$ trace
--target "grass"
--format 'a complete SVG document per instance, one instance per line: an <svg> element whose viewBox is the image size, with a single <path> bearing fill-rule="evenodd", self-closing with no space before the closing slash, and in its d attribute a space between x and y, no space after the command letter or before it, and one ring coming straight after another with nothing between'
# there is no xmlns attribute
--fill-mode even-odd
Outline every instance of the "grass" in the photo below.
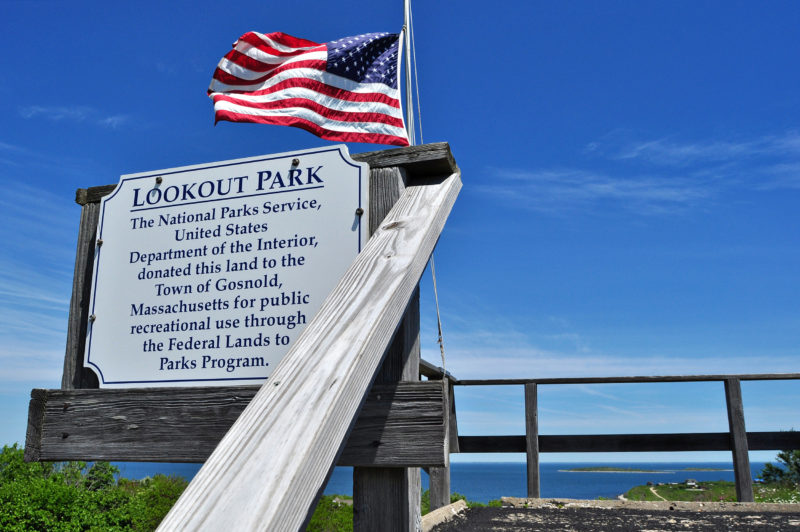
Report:
<svg viewBox="0 0 800 532"><path fill-rule="evenodd" d="M353 518L352 497L343 495L328 495L322 497L307 528L307 532L351 532L353 528ZM467 500L464 495L454 492L451 496L451 503L460 500L465 500L469 508L487 506L499 508L502 504L500 500L493 500L486 504ZM430 492L426 490L422 493L421 504L421 512L423 516L430 511Z"/></svg>
<svg viewBox="0 0 800 532"><path fill-rule="evenodd" d="M668 501L707 502L736 502L735 486L733 482L725 481L703 481L697 483L697 487L691 487L684 482L676 484L666 484L658 486L637 486L625 493L625 497L630 500L641 501L662 501L653 491ZM756 502L781 503L800 503L800 489L796 486L785 484L755 484L754 489L754 498Z"/></svg>
<svg viewBox="0 0 800 532"><path fill-rule="evenodd" d="M452 492L450 499L451 504L459 500L464 500L469 508L480 507L501 507L503 503L499 500L492 500L487 503L483 503L469 500L462 494L456 492ZM430 512L430 494L428 489L422 492L421 501L421 514L424 515Z"/></svg>
<svg viewBox="0 0 800 532"><path fill-rule="evenodd" d="M348 501L352 502L352 497L340 495L326 495L321 498L316 508L307 528L307 532L348 532L353 530L353 506L343 501Z"/></svg>

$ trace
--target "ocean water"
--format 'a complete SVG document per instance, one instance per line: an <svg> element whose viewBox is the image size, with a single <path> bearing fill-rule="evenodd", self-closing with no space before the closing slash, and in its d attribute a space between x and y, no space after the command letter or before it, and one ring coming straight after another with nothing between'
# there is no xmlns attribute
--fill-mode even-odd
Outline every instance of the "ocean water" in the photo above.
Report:
<svg viewBox="0 0 800 532"><path fill-rule="evenodd" d="M702 480L735 480L731 463L670 462L666 463L548 463L540 464L541 497L588 499L601 497L614 498L635 486L652 482L682 482L688 479ZM452 463L451 468L451 490L462 494L471 500L485 503L503 496L525 497L526 493L526 463ZM158 474L172 474L191 479L200 468L200 464L125 463L115 463L123 477L137 479ZM336 467L325 489L325 494L352 495L352 467ZM607 466L623 468L635 468L655 471L645 473L573 472L568 469L593 466ZM763 468L764 462L751 462L751 472L754 479ZM423 490L428 488L428 476L423 472L422 476ZM699 471L686 468L708 468L714 471Z"/></svg>

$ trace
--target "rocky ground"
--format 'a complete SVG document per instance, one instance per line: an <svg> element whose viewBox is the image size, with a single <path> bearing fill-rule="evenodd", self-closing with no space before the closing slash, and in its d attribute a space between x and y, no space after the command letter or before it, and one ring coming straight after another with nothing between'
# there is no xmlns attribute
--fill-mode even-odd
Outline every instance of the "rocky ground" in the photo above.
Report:
<svg viewBox="0 0 800 532"><path fill-rule="evenodd" d="M637 502L633 501L586 501L566 499L531 499L503 498L504 508L474 508L464 510L454 515L448 520L432 527L430 532L509 531L688 531L800 531L800 505L788 504L740 503Z"/></svg>

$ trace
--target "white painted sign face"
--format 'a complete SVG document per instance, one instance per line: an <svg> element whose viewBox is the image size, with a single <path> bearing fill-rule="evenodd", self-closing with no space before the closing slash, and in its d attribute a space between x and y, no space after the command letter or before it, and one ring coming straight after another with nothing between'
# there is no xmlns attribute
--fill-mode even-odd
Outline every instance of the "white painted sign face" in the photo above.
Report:
<svg viewBox="0 0 800 532"><path fill-rule="evenodd" d="M345 145L121 176L118 187L101 202L101 206L84 365L97 373L101 387L178 386L259 384L267 378L366 242L368 165L352 161Z"/></svg>

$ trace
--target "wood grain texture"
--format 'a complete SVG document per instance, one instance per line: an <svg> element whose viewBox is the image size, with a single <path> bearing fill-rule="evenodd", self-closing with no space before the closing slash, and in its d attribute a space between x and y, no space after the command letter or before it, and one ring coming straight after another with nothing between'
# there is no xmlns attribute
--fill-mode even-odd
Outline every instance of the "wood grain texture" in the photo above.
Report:
<svg viewBox="0 0 800 532"><path fill-rule="evenodd" d="M450 476L451 471L449 464L443 467L432 467L428 468L429 480L429 491L430 495L429 499L431 511L450 504L451 487ZM449 452L458 452L457 428L455 414L455 403L453 382L449 378L445 381L448 392L446 398L447 402L448 444L447 454L449 463ZM440 368L434 375L442 379L450 376ZM431 378L432 372L427 374Z"/></svg>
<svg viewBox="0 0 800 532"><path fill-rule="evenodd" d="M368 400L362 408L355 426L350 434L347 445L339 459L338 465L363 466L373 468L379 466L398 467L443 466L448 462L444 451L446 443L446 424L444 390L440 382L429 383L400 382L393 384L375 384Z"/></svg>
<svg viewBox="0 0 800 532"><path fill-rule="evenodd" d="M374 523L392 523L390 530L397 524L406 524L411 520L413 529L421 529L421 516L419 525L412 523L417 517L409 515L409 509L415 506L414 500L409 497L409 489L406 469L400 468L387 469L383 468L363 468L359 475L354 475L353 493L371 493L376 491L385 494L380 498L367 498L357 505L354 500L354 530L367 530L384 532L384 528L373 528ZM393 504L382 504L387 499L392 500Z"/></svg>
<svg viewBox="0 0 800 532"><path fill-rule="evenodd" d="M439 176L453 174L459 171L448 143L442 142L400 148L351 154L354 160L368 163L372 169L388 167L402 167L413 177Z"/></svg>
<svg viewBox="0 0 800 532"><path fill-rule="evenodd" d="M456 392L452 382L450 382L449 391L447 395L447 402L450 407L450 412L448 415L448 427L449 431L448 438L450 441L450 453L458 453L458 419L456 416Z"/></svg>
<svg viewBox="0 0 800 532"><path fill-rule="evenodd" d="M729 432L721 433L681 433L582 435L539 435L539 452L555 453L560 452L663 452L686 451L732 451ZM459 436L460 453L526 452L526 437L521 436ZM800 448L800 432L748 432L747 437L749 450L779 450L789 448Z"/></svg>
<svg viewBox="0 0 800 532"><path fill-rule="evenodd" d="M100 202L104 196L109 195L116 188L117 184L104 185L77 189L75 201L80 205L87 205Z"/></svg>
<svg viewBox="0 0 800 532"><path fill-rule="evenodd" d="M430 511L446 506L450 504L451 489L450 474L450 466L445 467L430 467L428 471L429 477L429 491Z"/></svg>
<svg viewBox="0 0 800 532"><path fill-rule="evenodd" d="M408 188L301 335L195 477L160 526L159 530L299 530L324 486L340 454L384 354L422 274L461 186L458 173L447 177L427 179Z"/></svg>
<svg viewBox="0 0 800 532"><path fill-rule="evenodd" d="M740 383L738 379L727 379L724 383L730 435L730 445L732 452L737 500L741 502L753 502L754 498L748 450L748 445Z"/></svg>
<svg viewBox="0 0 800 532"><path fill-rule="evenodd" d="M527 477L527 497L532 498L540 498L539 449L538 418L537 391L537 385L534 383L529 383L525 385L525 393L524 395L525 401L526 435Z"/></svg>
<svg viewBox="0 0 800 532"><path fill-rule="evenodd" d="M458 431L456 410L454 386L451 380L449 383L448 390L447 400L449 408L448 421L448 427L449 453L459 453L458 436Z"/></svg>
<svg viewBox="0 0 800 532"><path fill-rule="evenodd" d="M400 471L389 468L376 469L357 467L353 471L353 487L354 532L371 532L378 529L387 532L407 532L416 531L421 523L420 502L419 498L421 479L419 469L404 469ZM374 383L395 383L399 381L418 381L420 356L419 333L419 289L417 288L407 306L404 315L386 352ZM400 167L370 169L370 206L369 233L373 235L402 194L408 184L407 173ZM371 508L396 508L397 512L374 512Z"/></svg>
<svg viewBox="0 0 800 532"><path fill-rule="evenodd" d="M407 173L398 167L391 168L374 168L370 170L369 187L369 225L368 230L370 237L374 234L397 201L398 201L406 187L407 181Z"/></svg>
<svg viewBox="0 0 800 532"><path fill-rule="evenodd" d="M24 460L28 462L39 461L41 454L41 440L42 428L47 398L46 391L34 389L31 394L31 400L29 404L28 419L26 434L26 444L24 454Z"/></svg>
<svg viewBox="0 0 800 532"><path fill-rule="evenodd" d="M99 216L99 204L87 204L82 207L77 246L72 291L69 310L66 347L62 377L62 389L72 389L88 387L97 387L95 374L89 370L84 371L83 364L93 268L96 245L96 234Z"/></svg>
<svg viewBox="0 0 800 532"><path fill-rule="evenodd" d="M32 390L26 446L26 460L82 460L180 462L204 462L259 389L257 386L226 387L115 389L87 390ZM437 381L374 386L363 406L338 465L400 466L417 465L443 465L445 461L443 447L446 441L444 388Z"/></svg>

